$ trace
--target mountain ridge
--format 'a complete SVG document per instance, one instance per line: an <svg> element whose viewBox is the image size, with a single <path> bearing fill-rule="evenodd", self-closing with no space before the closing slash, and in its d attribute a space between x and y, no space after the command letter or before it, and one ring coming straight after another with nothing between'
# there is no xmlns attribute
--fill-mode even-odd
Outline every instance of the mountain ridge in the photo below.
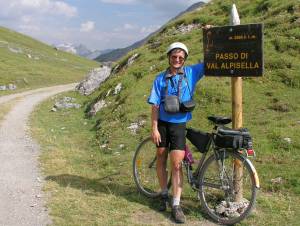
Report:
<svg viewBox="0 0 300 226"><path fill-rule="evenodd" d="M107 53L102 54L95 58L95 60L100 62L111 61L115 61L119 59L123 56L127 54L129 52L139 47L149 40L150 38L161 31L164 27L164 25L162 25L159 29L153 32L147 36L143 39L132 44L127 47L123 48L119 48L111 51ZM193 11L200 8L204 5L207 4L201 1L197 3L195 3L190 6L185 10L181 12L177 15L171 19L165 24L167 24L171 21L175 20L179 17L186 13Z"/></svg>

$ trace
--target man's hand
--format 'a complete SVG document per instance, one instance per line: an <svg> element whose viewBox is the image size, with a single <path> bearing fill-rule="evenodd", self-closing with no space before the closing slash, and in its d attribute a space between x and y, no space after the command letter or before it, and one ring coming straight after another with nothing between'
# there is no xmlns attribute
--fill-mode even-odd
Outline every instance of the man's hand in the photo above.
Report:
<svg viewBox="0 0 300 226"><path fill-rule="evenodd" d="M159 131L156 129L155 129L152 131L152 135L151 133L153 143L154 143L158 146L161 141L161 137Z"/></svg>
<svg viewBox="0 0 300 226"><path fill-rule="evenodd" d="M158 117L159 105L152 105L151 115L152 127L152 131L151 135L153 143L154 143L158 146L161 141L161 137L159 132L158 129Z"/></svg>

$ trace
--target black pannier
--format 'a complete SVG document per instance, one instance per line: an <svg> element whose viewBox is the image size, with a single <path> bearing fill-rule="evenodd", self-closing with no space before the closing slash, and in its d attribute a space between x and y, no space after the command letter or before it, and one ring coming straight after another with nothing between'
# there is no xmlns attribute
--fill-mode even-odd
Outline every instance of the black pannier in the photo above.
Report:
<svg viewBox="0 0 300 226"><path fill-rule="evenodd" d="M197 149L199 151L202 153L207 152L209 147L210 139L210 134L205 132L199 131L201 130L196 130L192 128L188 128L187 130L186 137Z"/></svg>
<svg viewBox="0 0 300 226"><path fill-rule="evenodd" d="M252 149L252 139L249 132L247 128L242 128L238 130L234 130L226 127L223 127L219 129L217 134L215 138L215 144L217 147L224 148L241 149L239 148Z"/></svg>

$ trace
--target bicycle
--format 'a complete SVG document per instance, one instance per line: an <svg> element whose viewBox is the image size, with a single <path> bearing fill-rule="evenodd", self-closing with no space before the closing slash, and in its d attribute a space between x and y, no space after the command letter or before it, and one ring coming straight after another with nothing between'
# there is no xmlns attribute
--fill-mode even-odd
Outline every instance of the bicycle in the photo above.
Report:
<svg viewBox="0 0 300 226"><path fill-rule="evenodd" d="M248 157L256 155L252 147L252 139L247 129L234 130L224 126L230 123L232 119L225 117L211 116L207 118L214 124L212 132L208 133L187 128L186 138L203 154L193 171L193 161L189 156L191 153L186 148L186 155L182 163L186 171L188 184L197 192L203 210L215 221L219 223L228 225L238 223L248 216L253 208L256 200L256 196L259 188L259 179L256 170ZM154 198L160 196L160 188L156 173L156 147L152 142L150 136L139 144L134 155L133 162L133 172L134 180L139 191L147 197ZM243 174L238 174L234 167L237 163L243 170ZM168 190L171 185L171 175L169 171ZM212 153L208 158L207 155L210 151ZM237 196L242 193L243 198Z"/></svg>

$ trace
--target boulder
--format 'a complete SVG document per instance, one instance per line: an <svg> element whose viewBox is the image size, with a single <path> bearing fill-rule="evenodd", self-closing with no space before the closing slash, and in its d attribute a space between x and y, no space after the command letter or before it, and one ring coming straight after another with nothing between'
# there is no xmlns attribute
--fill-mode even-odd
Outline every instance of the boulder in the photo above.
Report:
<svg viewBox="0 0 300 226"><path fill-rule="evenodd" d="M102 82L104 82L109 76L111 72L111 68L107 66L103 66L103 67L92 69L87 75L85 79L76 86L76 90L79 91L80 94L85 95L89 95L93 93L96 89L98 89Z"/></svg>
<svg viewBox="0 0 300 226"><path fill-rule="evenodd" d="M14 84L9 84L7 85L0 85L0 91L9 90L14 90L18 87Z"/></svg>
<svg viewBox="0 0 300 226"><path fill-rule="evenodd" d="M7 87L8 90L14 90L18 87L14 84L8 84Z"/></svg>
<svg viewBox="0 0 300 226"><path fill-rule="evenodd" d="M114 95L115 95L119 94L122 88L122 84L120 83L115 87L114 91Z"/></svg>
<svg viewBox="0 0 300 226"><path fill-rule="evenodd" d="M127 128L130 130L131 134L135 135L139 129L139 128L143 126L146 122L145 120L141 120L137 122L135 122L130 124Z"/></svg>
<svg viewBox="0 0 300 226"><path fill-rule="evenodd" d="M61 99L56 102L55 102L54 106L51 111L56 112L57 110L64 109L75 108L77 109L81 107L81 105L76 103L72 103L76 101L76 99L74 98L69 97L65 97Z"/></svg>
<svg viewBox="0 0 300 226"><path fill-rule="evenodd" d="M140 56L138 53L133 54L128 60L127 63L127 67L133 64L136 59Z"/></svg>
<svg viewBox="0 0 300 226"><path fill-rule="evenodd" d="M106 100L101 99L103 100L100 100L94 104L93 105L91 108L91 109L88 113L89 116L95 116L97 112L101 110L103 108L107 106L106 102L104 101Z"/></svg>

